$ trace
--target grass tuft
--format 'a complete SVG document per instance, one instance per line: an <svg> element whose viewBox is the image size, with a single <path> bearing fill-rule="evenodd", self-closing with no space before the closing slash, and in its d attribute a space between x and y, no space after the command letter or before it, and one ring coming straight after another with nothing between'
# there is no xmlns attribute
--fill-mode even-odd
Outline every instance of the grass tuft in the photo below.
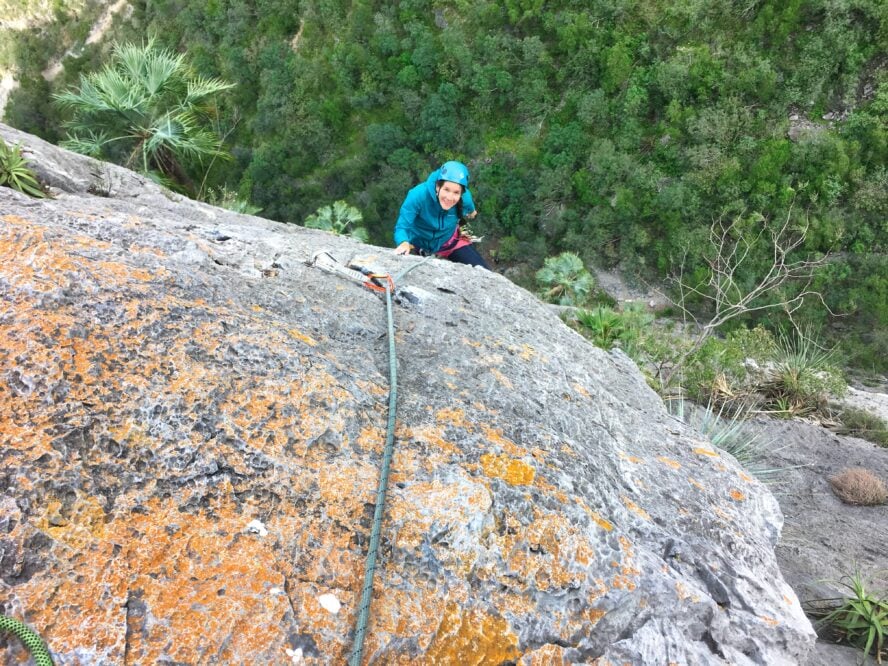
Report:
<svg viewBox="0 0 888 666"><path fill-rule="evenodd" d="M836 430L837 434L862 438L884 447L888 447L888 423L872 413L862 409L848 407L842 410L838 417L842 425Z"/></svg>

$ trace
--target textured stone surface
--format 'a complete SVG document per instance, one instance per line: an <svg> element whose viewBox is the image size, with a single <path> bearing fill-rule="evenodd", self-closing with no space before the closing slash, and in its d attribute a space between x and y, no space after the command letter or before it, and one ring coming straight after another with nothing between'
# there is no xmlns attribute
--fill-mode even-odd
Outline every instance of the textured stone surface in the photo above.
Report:
<svg viewBox="0 0 888 666"><path fill-rule="evenodd" d="M0 516L0 606L42 632L60 664L179 663L342 663L350 646L386 424L388 362L384 307L378 295L304 265L317 248L395 273L414 260L317 232L229 213L170 195L126 171L71 155L0 125L0 136L25 142L42 175L57 187L58 199L38 202L0 187ZM773 557L783 520L773 496L729 459L669 416L629 359L592 348L529 294L498 275L433 260L403 279L416 290L396 306L399 380L399 424L365 662L449 664L669 663L790 664L805 660L814 635Z"/></svg>

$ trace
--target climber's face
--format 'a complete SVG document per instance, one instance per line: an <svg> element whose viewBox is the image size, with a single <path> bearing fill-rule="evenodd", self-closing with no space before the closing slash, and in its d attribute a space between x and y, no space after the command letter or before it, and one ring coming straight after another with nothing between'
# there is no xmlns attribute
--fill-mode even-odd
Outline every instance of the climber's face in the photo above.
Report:
<svg viewBox="0 0 888 666"><path fill-rule="evenodd" d="M442 181L438 191L438 199L441 206L444 210L448 210L454 206L460 199L462 195L462 188L459 184L448 181Z"/></svg>

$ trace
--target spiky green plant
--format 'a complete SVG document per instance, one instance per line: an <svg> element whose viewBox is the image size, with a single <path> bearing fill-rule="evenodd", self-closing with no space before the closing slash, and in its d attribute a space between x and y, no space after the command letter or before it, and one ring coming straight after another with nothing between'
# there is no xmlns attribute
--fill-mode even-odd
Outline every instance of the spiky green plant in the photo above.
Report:
<svg viewBox="0 0 888 666"><path fill-rule="evenodd" d="M254 205L247 200L240 198L236 192L229 190L223 186L219 188L213 188L208 191L204 199L207 203L235 212L250 215L255 215L262 211L262 208Z"/></svg>
<svg viewBox="0 0 888 666"><path fill-rule="evenodd" d="M349 205L343 200L338 200L330 206L323 206L305 220L305 227L328 231L338 235L346 235L362 242L368 242L369 235L366 229L359 226L363 219L361 212L356 208Z"/></svg>
<svg viewBox="0 0 888 666"><path fill-rule="evenodd" d="M46 196L33 172L28 166L22 154L22 150L20 145L9 146L4 140L0 138L0 186L6 186L34 197L42 198Z"/></svg>
<svg viewBox="0 0 888 666"><path fill-rule="evenodd" d="M877 663L882 663L882 657L886 655L885 637L888 632L888 600L883 596L877 597L867 591L859 571L845 576L840 581L841 585L849 590L851 594L842 598L817 600L817 607L808 612L822 618L818 622L818 627L829 626L838 634L839 638L862 649L865 656L869 656L873 650ZM824 604L834 609L825 614L821 609Z"/></svg>
<svg viewBox="0 0 888 666"><path fill-rule="evenodd" d="M576 318L579 324L588 332L588 336L596 346L606 349L610 349L626 330L626 325L619 312L609 307L600 305L590 310L581 310L576 313Z"/></svg>
<svg viewBox="0 0 888 666"><path fill-rule="evenodd" d="M637 361L641 360L643 355L643 336L654 319L653 315L645 311L644 305L627 303L621 312L603 304L591 309L576 310L575 317L582 333L591 339L596 346L606 349L618 346L628 355Z"/></svg>
<svg viewBox="0 0 888 666"><path fill-rule="evenodd" d="M554 257L550 257L545 260L544 265L536 274L536 280L541 289L541 295L544 300L566 306L581 306L587 303L592 295L595 287L594 277L588 272L579 256L570 252L564 252Z"/></svg>
<svg viewBox="0 0 888 666"><path fill-rule="evenodd" d="M749 429L744 423L753 410L748 407L738 407L729 412L724 405L717 408L713 402L709 402L704 408L694 406L683 399L675 399L666 403L670 413L689 425L702 435L710 440L714 446L730 454L751 474L763 482L772 482L776 480L775 476L783 470L765 466L763 461L767 452L773 449L772 443L763 441L758 434Z"/></svg>
<svg viewBox="0 0 888 666"><path fill-rule="evenodd" d="M782 412L792 415L810 413L824 406L828 397L832 395L841 396L847 387L838 368L834 363L835 349L827 349L818 343L816 334L810 328L803 331L795 331L792 335L778 334L773 366L769 372L769 377L761 387L770 404Z"/></svg>
<svg viewBox="0 0 888 666"><path fill-rule="evenodd" d="M111 60L101 71L80 76L79 88L55 95L56 103L72 115L65 125L69 136L61 145L77 152L112 161L137 170L157 180L176 183L187 190L194 189L187 167L203 164L204 160L215 157L225 159L231 157L222 148L222 139L212 128L212 118L215 113L214 96L233 86L217 78L210 78L195 73L186 61L185 56L160 47L152 39L144 44L118 44L114 48Z"/></svg>

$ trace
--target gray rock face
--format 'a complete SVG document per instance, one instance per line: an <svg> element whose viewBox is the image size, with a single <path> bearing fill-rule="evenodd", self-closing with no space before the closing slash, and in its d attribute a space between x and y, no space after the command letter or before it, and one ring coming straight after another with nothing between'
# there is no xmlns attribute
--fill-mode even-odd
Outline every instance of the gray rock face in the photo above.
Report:
<svg viewBox="0 0 888 666"><path fill-rule="evenodd" d="M0 607L40 630L60 663L342 663L350 650L386 424L388 362L384 305L377 294L305 264L318 248L394 275L416 260L319 232L227 212L170 194L128 171L68 153L0 125L4 139L19 142L58 198L41 202L0 187L0 438ZM475 663L792 664L804 662L815 635L773 557L783 519L772 495L727 457L669 415L628 357L593 348L528 293L496 274L432 260L403 277L395 309L399 382L396 448L365 654L365 663Z"/></svg>

